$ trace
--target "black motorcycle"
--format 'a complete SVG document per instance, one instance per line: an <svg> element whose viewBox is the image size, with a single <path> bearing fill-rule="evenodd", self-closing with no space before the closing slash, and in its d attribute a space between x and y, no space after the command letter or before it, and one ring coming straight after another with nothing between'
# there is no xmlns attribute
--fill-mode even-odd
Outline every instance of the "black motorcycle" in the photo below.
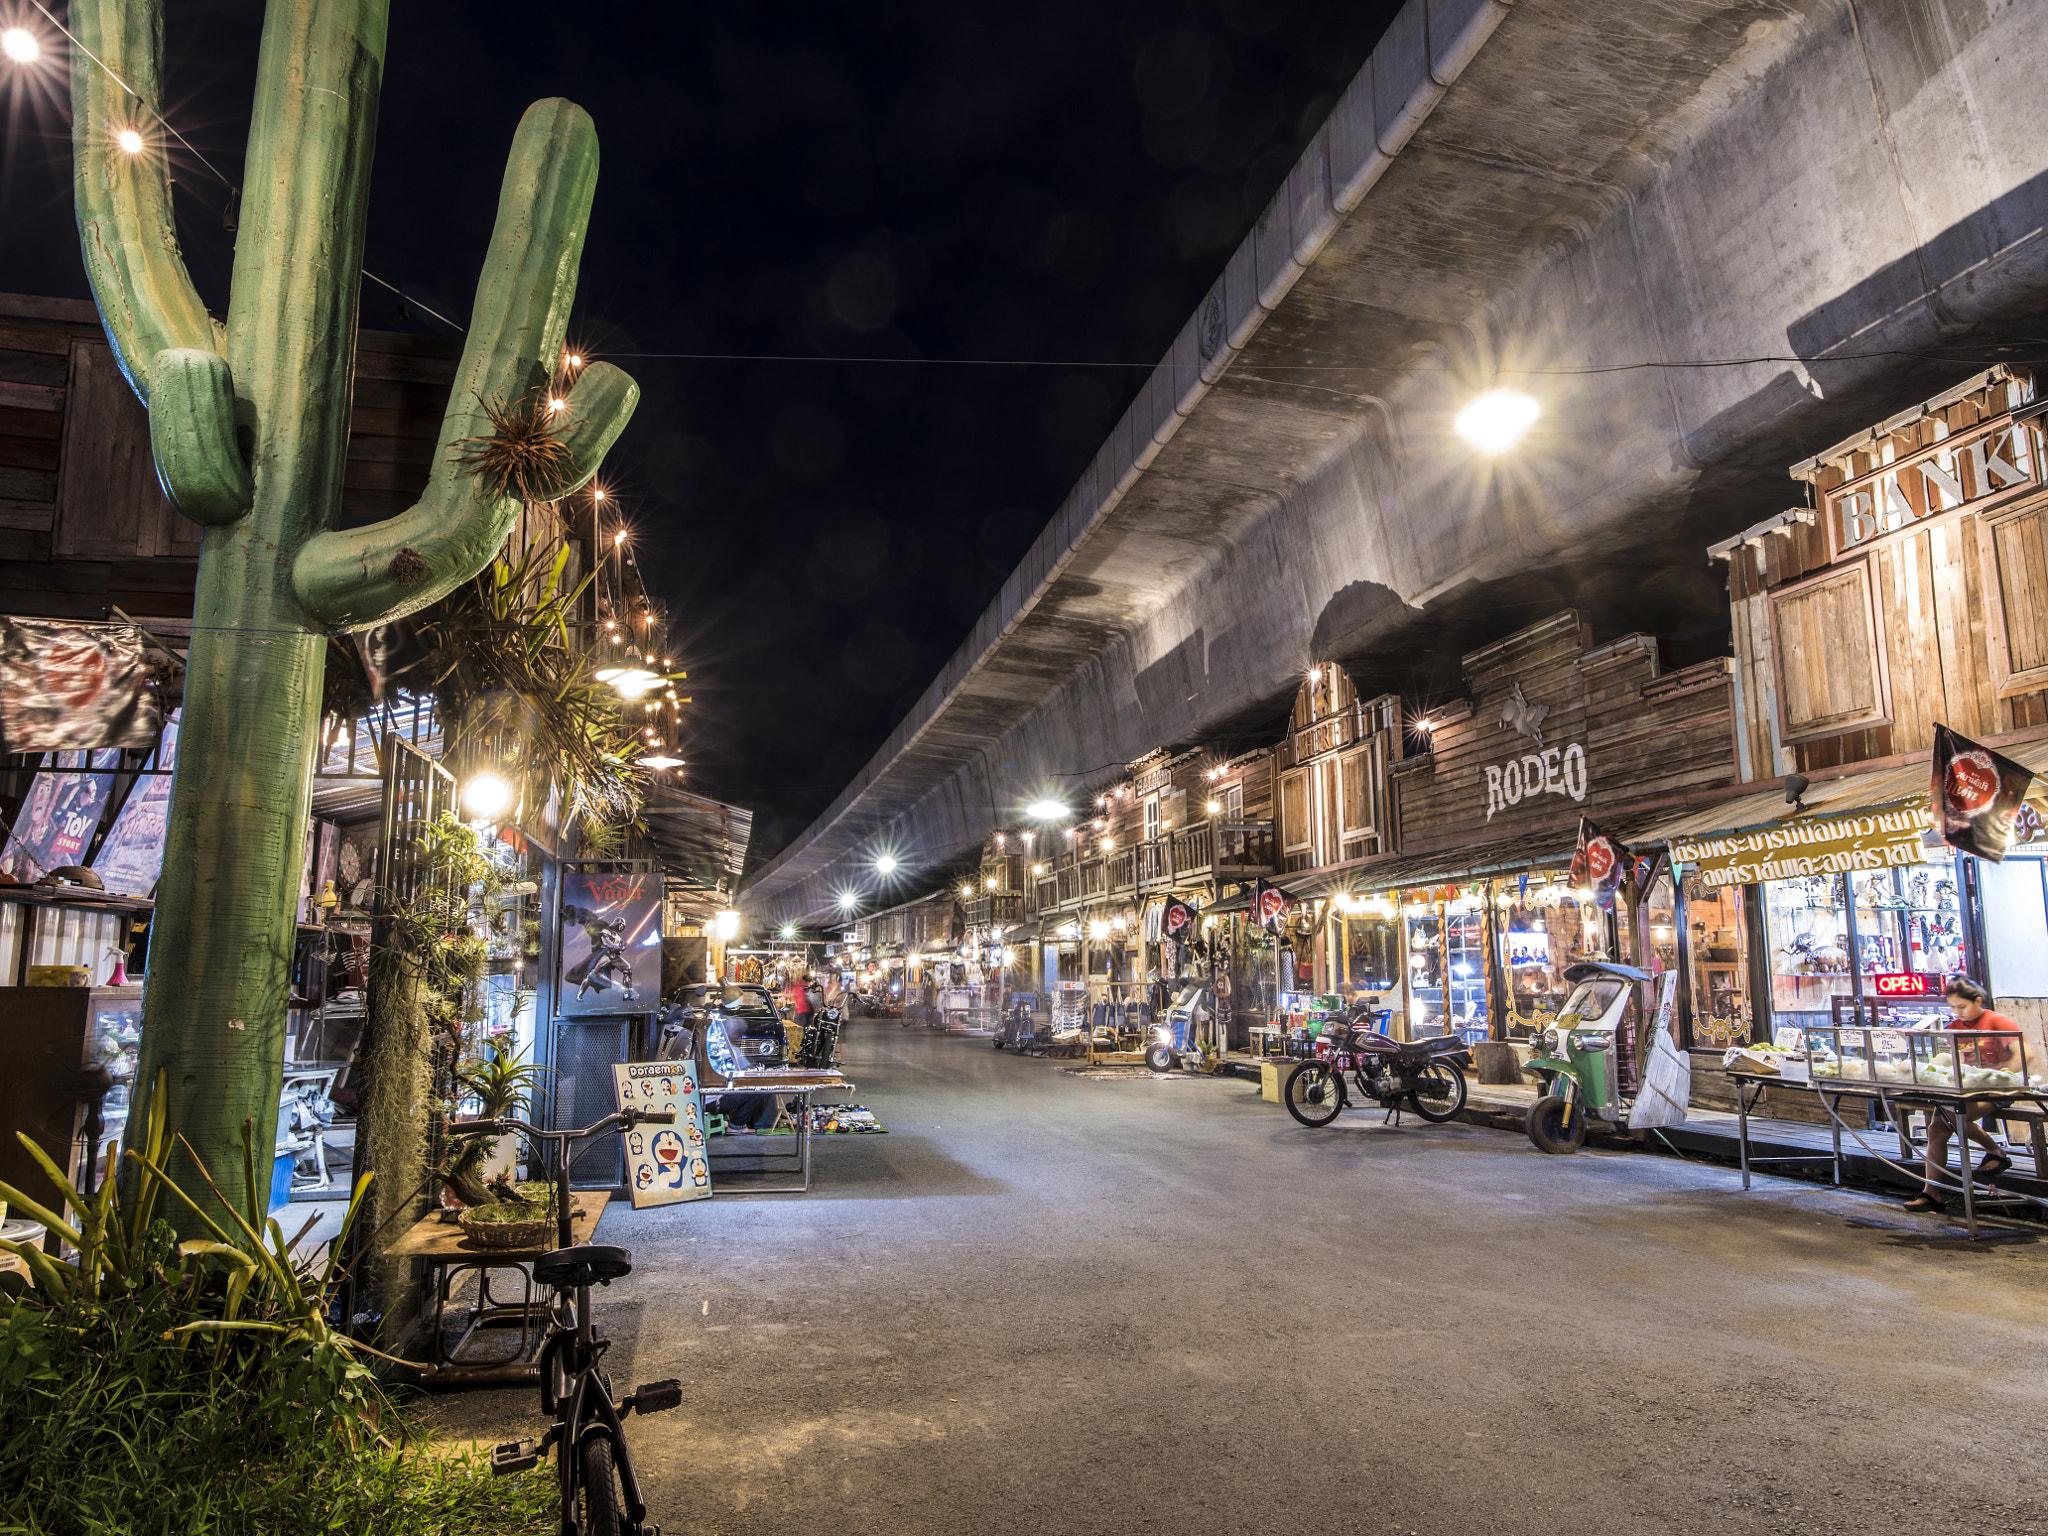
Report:
<svg viewBox="0 0 2048 1536"><path fill-rule="evenodd" d="M1410 1042L1395 1041L1359 1023L1344 1021L1325 1030L1330 1053L1301 1064L1286 1079L1284 1098L1290 1114L1301 1124L1315 1129L1330 1124L1352 1101L1345 1074L1362 1099L1375 1103L1396 1118L1405 1106L1433 1124L1452 1121L1465 1105L1467 1089L1463 1069L1472 1064L1465 1042L1456 1035L1443 1035Z"/></svg>
<svg viewBox="0 0 2048 1536"><path fill-rule="evenodd" d="M837 1052L842 1022L841 1009L835 1005L827 1005L811 1012L792 1065L811 1070L831 1070L837 1067Z"/></svg>

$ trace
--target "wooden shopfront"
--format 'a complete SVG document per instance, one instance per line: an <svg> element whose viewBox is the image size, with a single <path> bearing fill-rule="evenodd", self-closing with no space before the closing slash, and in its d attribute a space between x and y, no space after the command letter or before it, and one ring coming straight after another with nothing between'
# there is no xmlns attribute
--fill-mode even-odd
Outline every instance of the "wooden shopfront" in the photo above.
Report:
<svg viewBox="0 0 2048 1536"><path fill-rule="evenodd" d="M1674 849L1695 859L1691 884L1742 908L1756 1029L1828 1021L1843 1002L1864 1002L1912 977L1938 992L1940 976L1965 971L1992 988L1998 1004L2039 1043L2048 1014L2048 882L2047 843L2026 842L1997 866L1924 846L1926 765L1937 723L2031 765L2048 761L2048 474L2044 474L2043 409L2028 370L1998 366L1873 426L1790 468L1809 500L1711 549L1728 564L1736 659L1736 735L1743 776L1757 792L1719 819L1693 817Z"/></svg>
<svg viewBox="0 0 2048 1536"><path fill-rule="evenodd" d="M1665 672L1655 639L1634 633L1601 643L1581 615L1567 610L1462 658L1466 698L1407 717L1409 753L1390 764L1385 804L1400 852L1349 867L1330 883L1345 924L1394 925L1401 1017L1411 1036L1449 1029L1477 1038L1523 1037L1553 1017L1566 992L1565 969L1584 958L1622 958L1656 973L1685 964L1692 950L1671 872L1653 852L1639 867L1643 879L1604 911L1567 874L1583 816L1626 843L1661 816L1727 795L1736 781L1732 666L1723 658Z"/></svg>

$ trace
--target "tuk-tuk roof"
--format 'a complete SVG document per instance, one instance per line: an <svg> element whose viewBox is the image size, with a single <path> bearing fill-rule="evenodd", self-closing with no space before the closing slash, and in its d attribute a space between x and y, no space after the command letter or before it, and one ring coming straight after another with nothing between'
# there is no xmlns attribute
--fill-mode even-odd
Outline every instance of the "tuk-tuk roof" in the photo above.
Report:
<svg viewBox="0 0 2048 1536"><path fill-rule="evenodd" d="M1653 979L1650 973L1634 967L1607 961L1586 961L1568 967L1564 973L1565 980L1574 985L1591 977L1601 975L1610 975L1634 981L1648 981Z"/></svg>

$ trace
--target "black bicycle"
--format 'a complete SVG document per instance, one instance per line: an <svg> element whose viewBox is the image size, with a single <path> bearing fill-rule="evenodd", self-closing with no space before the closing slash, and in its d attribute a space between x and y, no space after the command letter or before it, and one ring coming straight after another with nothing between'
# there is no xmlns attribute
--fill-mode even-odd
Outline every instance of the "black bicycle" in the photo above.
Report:
<svg viewBox="0 0 2048 1536"><path fill-rule="evenodd" d="M449 1136L517 1134L550 1148L558 1248L534 1262L533 1281L555 1293L549 1307L549 1324L538 1355L542 1411L556 1420L540 1441L518 1440L497 1445L491 1460L495 1476L531 1469L553 1448L559 1472L562 1536L659 1536L659 1527L645 1523L646 1509L621 1424L625 1414L662 1412L681 1406L682 1384L674 1378L641 1385L615 1405L601 1359L610 1341L596 1337L592 1325L590 1288L631 1274L631 1254L625 1248L572 1241L568 1145L608 1131L625 1131L639 1124L674 1124L675 1113L628 1109L578 1131L545 1131L512 1117L449 1124Z"/></svg>

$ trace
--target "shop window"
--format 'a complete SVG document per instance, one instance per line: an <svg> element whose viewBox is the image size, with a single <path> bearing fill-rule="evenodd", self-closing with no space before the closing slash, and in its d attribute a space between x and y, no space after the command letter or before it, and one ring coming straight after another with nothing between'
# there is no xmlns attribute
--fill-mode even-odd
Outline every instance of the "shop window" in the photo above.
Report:
<svg viewBox="0 0 2048 1536"><path fill-rule="evenodd" d="M1915 866L1768 882L1764 888L1773 1026L1826 1026L1833 1022L1833 999L1875 991L1874 976L1907 972L1936 976L1962 973L1967 963L1962 908L1953 860L1940 859ZM1849 909L1845 880L1853 885L1855 908Z"/></svg>
<svg viewBox="0 0 2048 1536"><path fill-rule="evenodd" d="M1498 911L1502 974L1507 989L1506 1032L1510 1038L1523 1038L1551 1024L1570 990L1563 973L1574 964L1606 955L1606 915L1591 903L1578 900L1560 872L1551 877L1537 877L1503 886Z"/></svg>
<svg viewBox="0 0 2048 1536"><path fill-rule="evenodd" d="M1464 1033L1474 1038L1485 1038L1489 1029L1484 946L1485 919L1477 897L1461 897L1453 901L1404 907L1409 987L1408 1037L1412 1039L1443 1033Z"/></svg>
<svg viewBox="0 0 2048 1536"><path fill-rule="evenodd" d="M1353 990L1383 995L1398 989L1401 976L1399 930L1397 924L1389 918L1351 917L1343 920L1345 964L1345 983Z"/></svg>
<svg viewBox="0 0 2048 1536"><path fill-rule="evenodd" d="M1747 942L1742 917L1743 888L1736 886L1709 888L1696 879L1687 881L1686 919L1693 968L1692 981L1691 1045L1701 1048L1722 1048L1751 1041L1751 1017L1747 984Z"/></svg>

